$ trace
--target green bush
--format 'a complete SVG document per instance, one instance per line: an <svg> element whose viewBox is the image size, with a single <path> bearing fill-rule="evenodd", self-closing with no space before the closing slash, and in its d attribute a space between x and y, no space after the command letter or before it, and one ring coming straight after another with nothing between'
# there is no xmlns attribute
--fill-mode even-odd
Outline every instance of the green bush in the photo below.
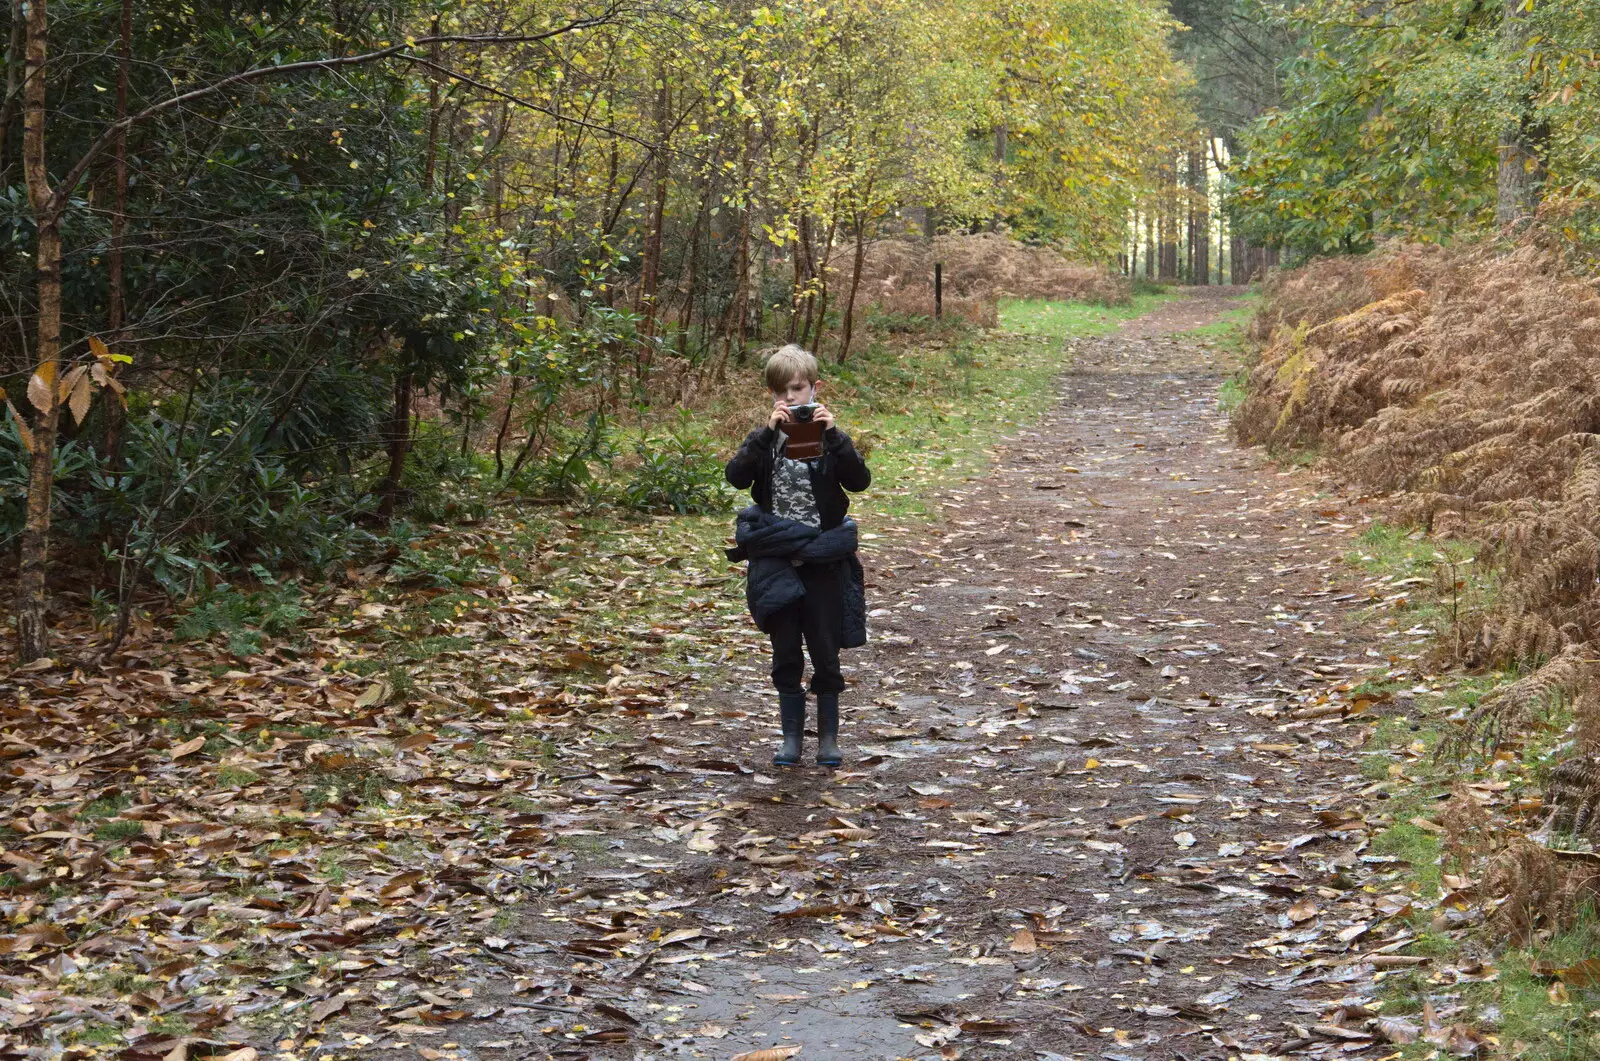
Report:
<svg viewBox="0 0 1600 1061"><path fill-rule="evenodd" d="M695 425L685 410L680 412L679 418L668 433L642 438L636 446L637 463L621 490L621 499L626 507L642 511L687 514L709 514L724 511L730 506L731 493L725 482L723 466L717 455L717 446L701 426Z"/></svg>
<svg viewBox="0 0 1600 1061"><path fill-rule="evenodd" d="M271 586L259 591L243 592L223 582L209 590L187 610L177 623L174 632L180 638L200 640L221 636L226 638L230 652L237 656L248 656L261 652L263 636L280 636L293 632L310 613L299 590L291 585Z"/></svg>

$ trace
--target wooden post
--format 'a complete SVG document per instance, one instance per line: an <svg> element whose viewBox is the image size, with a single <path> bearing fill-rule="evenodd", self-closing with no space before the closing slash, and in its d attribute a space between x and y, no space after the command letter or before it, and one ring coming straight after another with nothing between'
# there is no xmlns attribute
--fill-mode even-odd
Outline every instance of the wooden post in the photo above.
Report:
<svg viewBox="0 0 1600 1061"><path fill-rule="evenodd" d="M935 263L934 280L935 314L936 319L942 319L942 263Z"/></svg>

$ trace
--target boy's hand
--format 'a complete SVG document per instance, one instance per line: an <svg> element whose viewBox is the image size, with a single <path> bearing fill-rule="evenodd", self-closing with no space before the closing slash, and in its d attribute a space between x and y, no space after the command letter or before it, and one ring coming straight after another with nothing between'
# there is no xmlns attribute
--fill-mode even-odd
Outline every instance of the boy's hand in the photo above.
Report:
<svg viewBox="0 0 1600 1061"><path fill-rule="evenodd" d="M825 431L835 427L835 420L834 415L825 405L818 403L813 415L813 419L822 424Z"/></svg>
<svg viewBox="0 0 1600 1061"><path fill-rule="evenodd" d="M781 398L775 401L773 409L768 421L768 428L776 430L781 424L793 421L787 406L787 401Z"/></svg>

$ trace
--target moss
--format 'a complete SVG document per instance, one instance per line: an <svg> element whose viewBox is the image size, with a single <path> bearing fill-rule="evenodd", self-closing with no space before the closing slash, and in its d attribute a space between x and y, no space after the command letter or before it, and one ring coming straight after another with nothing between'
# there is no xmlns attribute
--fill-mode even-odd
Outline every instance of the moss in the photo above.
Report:
<svg viewBox="0 0 1600 1061"><path fill-rule="evenodd" d="M95 829L95 838L101 840L123 840L142 835L143 831L143 823L136 821L115 820L103 823Z"/></svg>
<svg viewBox="0 0 1600 1061"><path fill-rule="evenodd" d="M125 809L132 805L132 798L125 795L120 795L115 797L93 800L88 803L79 811L78 818L83 821L93 821L99 819L115 818Z"/></svg>

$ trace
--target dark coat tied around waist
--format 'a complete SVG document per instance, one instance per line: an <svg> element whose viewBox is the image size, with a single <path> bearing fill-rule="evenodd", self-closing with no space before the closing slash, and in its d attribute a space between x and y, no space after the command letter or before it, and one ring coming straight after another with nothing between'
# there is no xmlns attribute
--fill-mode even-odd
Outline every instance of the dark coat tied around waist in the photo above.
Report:
<svg viewBox="0 0 1600 1061"><path fill-rule="evenodd" d="M806 590L796 568L802 564L838 564L842 601L840 648L862 647L867 640L863 569L857 556L858 541L857 524L848 518L830 529L822 530L770 514L755 504L737 514L734 548L726 550L729 560L748 561L747 603L758 628L769 633L769 622L776 613L804 598Z"/></svg>

